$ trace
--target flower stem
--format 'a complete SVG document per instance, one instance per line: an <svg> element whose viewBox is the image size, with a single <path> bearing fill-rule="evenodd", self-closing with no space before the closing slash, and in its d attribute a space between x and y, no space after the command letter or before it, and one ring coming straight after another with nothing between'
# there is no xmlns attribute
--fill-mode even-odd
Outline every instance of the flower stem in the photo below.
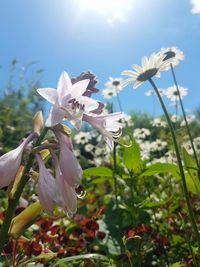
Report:
<svg viewBox="0 0 200 267"><path fill-rule="evenodd" d="M29 179L28 174L32 166L34 159L34 155L32 154L30 154L25 168L22 176L20 180L16 191L15 192L13 197L8 199L8 207L6 213L5 218L1 227L0 236L0 256L6 242L8 238L8 233L17 204L20 197L25 186ZM42 141L48 130L48 128L44 128L40 135L36 141L34 145L34 147L40 145L40 144Z"/></svg>
<svg viewBox="0 0 200 267"><path fill-rule="evenodd" d="M114 185L115 201L116 207L118 210L118 201L117 196L118 192L117 185L116 170L117 166L116 157L116 145L114 142L113 153L113 173Z"/></svg>
<svg viewBox="0 0 200 267"><path fill-rule="evenodd" d="M194 156L198 169L200 169L200 167L198 159L195 148L193 142L191 133L189 127L187 119L184 108L180 93L180 92L177 82L175 75L174 68L173 70L173 66L174 65L170 64L171 69L173 78L177 91L180 104L184 119L186 127L190 141L192 149L193 150ZM200 180L200 177L199 178Z"/></svg>
<svg viewBox="0 0 200 267"><path fill-rule="evenodd" d="M178 164L182 181L184 195L186 200L188 210L190 219L191 221L192 227L195 233L198 243L199 249L200 247L200 237L197 226L196 222L192 208L191 204L187 187L185 175L183 167L179 150L175 134L170 118L164 103L156 86L152 79L150 77L149 81L156 93L160 102L162 108L166 117L170 130L174 146L176 154Z"/></svg>

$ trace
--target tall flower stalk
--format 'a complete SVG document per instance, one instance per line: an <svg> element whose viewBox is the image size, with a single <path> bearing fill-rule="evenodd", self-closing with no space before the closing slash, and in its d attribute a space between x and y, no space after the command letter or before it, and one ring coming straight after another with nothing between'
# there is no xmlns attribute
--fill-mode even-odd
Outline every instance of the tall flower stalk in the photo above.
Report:
<svg viewBox="0 0 200 267"><path fill-rule="evenodd" d="M198 243L199 249L200 247L200 237L199 232L197 226L196 220L194 216L188 191L186 181L185 175L181 159L180 153L177 142L176 137L170 118L166 108L158 90L155 84L152 79L153 78L148 78L149 81L155 91L155 92L158 97L160 103L163 110L169 126L173 142L176 155L179 168L182 181L184 195L186 200L188 210L192 226L196 236Z"/></svg>
<svg viewBox="0 0 200 267"><path fill-rule="evenodd" d="M20 197L27 182L28 182L29 178L28 174L33 164L34 159L34 155L32 154L30 154L25 168L23 172L23 174L20 180L16 191L15 191L14 195L9 198L8 201L8 207L6 211L5 218L1 227L0 236L0 254L1 254L5 243L6 243L8 237L8 233L11 223L14 213ZM36 141L34 145L34 147L36 147L40 145L46 134L48 130L47 128L44 128L40 135Z"/></svg>
<svg viewBox="0 0 200 267"><path fill-rule="evenodd" d="M173 66L171 63L170 66L174 82L175 86L176 86L178 98L179 100L182 112L185 123L185 124L188 134L190 141L194 156L195 161L198 168L199 180L200 178L200 167L196 151L194 145L190 129L188 123L186 115L183 104L179 88L176 78Z"/></svg>

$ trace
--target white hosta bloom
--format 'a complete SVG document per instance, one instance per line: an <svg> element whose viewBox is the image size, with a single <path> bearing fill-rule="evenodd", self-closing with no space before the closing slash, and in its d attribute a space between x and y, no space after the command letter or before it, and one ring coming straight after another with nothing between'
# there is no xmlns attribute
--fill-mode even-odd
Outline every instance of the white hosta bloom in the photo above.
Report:
<svg viewBox="0 0 200 267"><path fill-rule="evenodd" d="M178 92L176 86L170 86L172 87L168 87L165 92L165 96L171 100L173 102L177 101L179 99L178 94ZM181 86L178 86L181 99L188 94L188 89Z"/></svg>
<svg viewBox="0 0 200 267"><path fill-rule="evenodd" d="M83 119L100 132L106 141L110 148L114 147L113 146L113 141L117 141L121 135L121 129L122 127L121 122L118 121L123 118L123 114L119 112L115 113L113 113L109 114L96 116L92 115L93 116L85 115L84 115Z"/></svg>
<svg viewBox="0 0 200 267"><path fill-rule="evenodd" d="M187 122L188 124L192 123L195 119L195 115L191 114L192 115L188 115L186 116ZM180 126L185 126L185 120L182 120L180 124Z"/></svg>
<svg viewBox="0 0 200 267"><path fill-rule="evenodd" d="M144 139L150 135L150 130L146 128L136 128L134 131L133 136L137 139Z"/></svg>
<svg viewBox="0 0 200 267"><path fill-rule="evenodd" d="M91 138L91 136L89 132L81 132L77 133L74 137L74 139L77 144L86 144Z"/></svg>
<svg viewBox="0 0 200 267"><path fill-rule="evenodd" d="M167 123L160 118L155 118L151 121L151 125L155 127L161 127L166 128L167 127Z"/></svg>
<svg viewBox="0 0 200 267"><path fill-rule="evenodd" d="M36 134L30 134L17 148L5 154L0 157L0 188L7 186L14 180L17 172L20 166L22 158L23 152L26 146L34 139L35 135Z"/></svg>
<svg viewBox="0 0 200 267"><path fill-rule="evenodd" d="M160 56L156 55L158 54L152 53L149 59L146 56L142 58L141 65L142 66L136 65L132 65L132 67L134 71L130 70L126 70L122 72L122 75L126 75L131 77L123 82L123 86L125 86L130 83L134 83L133 87L136 88L141 85L144 81L151 79L153 76L160 77L160 72L166 69L166 68L169 64L169 60L163 61L165 57L165 55Z"/></svg>
<svg viewBox="0 0 200 267"><path fill-rule="evenodd" d="M172 47L168 48L162 48L158 54L160 56L166 55L164 56L166 57L162 60L165 61L169 59L171 59L171 63L173 67L177 66L178 65L180 61L184 59L184 54L181 50L176 47Z"/></svg>
<svg viewBox="0 0 200 267"><path fill-rule="evenodd" d="M50 127L54 126L59 123L64 119L69 119L76 128L80 128L80 124L83 116L83 112L89 112L94 110L99 107L99 103L95 100L83 95L86 91L88 85L90 81L89 79L82 80L72 84L71 80L67 73L63 72L60 77L58 82L57 89L49 88L41 88L37 89L38 93L53 105L50 111L46 123L46 127Z"/></svg>

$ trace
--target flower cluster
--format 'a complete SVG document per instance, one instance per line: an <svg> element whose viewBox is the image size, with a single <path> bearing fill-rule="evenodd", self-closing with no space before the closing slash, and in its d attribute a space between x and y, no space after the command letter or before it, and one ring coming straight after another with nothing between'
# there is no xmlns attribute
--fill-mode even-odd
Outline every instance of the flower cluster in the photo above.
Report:
<svg viewBox="0 0 200 267"><path fill-rule="evenodd" d="M82 197L82 192L80 193L79 187L81 183L82 169L74 154L72 143L69 133L69 129L66 131L66 126L61 124L64 121L69 121L74 128L80 130L82 121L84 121L88 123L100 132L111 149L113 146L113 142L118 140L121 134L122 125L120 121L123 117L122 113L103 114L103 110L104 104L91 98L92 93L97 93L96 85L97 81L94 75L90 72L84 73L72 80L67 73L63 72L60 77L58 83L57 90L53 88L40 88L36 91L49 102L53 105L51 108L46 121L45 126L51 129L57 140L54 144L48 141L33 150L37 162L39 167L38 184L38 197L44 210L52 215L55 205L61 206L66 213L71 216L76 212L77 200L77 196ZM37 133L32 133L15 149L7 153L0 157L0 188L8 186L11 182L15 180L18 170L21 164L23 152L29 143L38 135L38 130ZM49 149L55 168L55 178L50 170L46 168L40 151L45 148ZM83 142L83 139L89 140L89 132L82 136L74 139L78 142Z"/></svg>

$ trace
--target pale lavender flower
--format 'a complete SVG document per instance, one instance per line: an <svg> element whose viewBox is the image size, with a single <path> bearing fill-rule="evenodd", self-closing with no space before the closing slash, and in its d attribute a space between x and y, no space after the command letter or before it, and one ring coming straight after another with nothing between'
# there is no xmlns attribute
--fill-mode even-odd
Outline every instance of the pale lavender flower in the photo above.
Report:
<svg viewBox="0 0 200 267"><path fill-rule="evenodd" d="M55 206L56 204L56 199L58 202L58 191L56 183L54 178L49 171L45 166L41 158L37 153L36 156L35 154L38 164L39 168L38 185L38 197L41 204L44 210L49 213L52 214Z"/></svg>
<svg viewBox="0 0 200 267"><path fill-rule="evenodd" d="M98 130L102 135L109 146L111 149L113 146L113 141L117 141L121 135L121 130L122 126L121 122L118 121L123 118L123 114L119 112L115 113L103 115L95 116L84 115L83 117L83 120L87 122L92 126Z"/></svg>
<svg viewBox="0 0 200 267"><path fill-rule="evenodd" d="M69 137L56 130L54 130L54 132L59 142L60 146L60 153L59 162L60 168L64 178L69 185L73 187L77 187L80 183L82 175L82 169L80 165L73 152L73 148L71 140Z"/></svg>
<svg viewBox="0 0 200 267"><path fill-rule="evenodd" d="M17 172L20 166L22 158L23 152L25 148L28 144L30 142L34 139L35 135L36 134L32 133L15 149L5 154L0 157L0 188L7 186L14 180Z"/></svg>
<svg viewBox="0 0 200 267"><path fill-rule="evenodd" d="M89 112L99 108L99 103L95 100L83 95L86 91L90 80L88 79L83 80L79 81L74 84L72 84L71 80L66 72L63 72L60 77L58 83L57 90L52 88L41 88L37 89L38 93L53 105L50 111L46 123L46 127L50 127L54 126L59 123L64 119L68 119L76 128L80 128L80 125L84 111Z"/></svg>

